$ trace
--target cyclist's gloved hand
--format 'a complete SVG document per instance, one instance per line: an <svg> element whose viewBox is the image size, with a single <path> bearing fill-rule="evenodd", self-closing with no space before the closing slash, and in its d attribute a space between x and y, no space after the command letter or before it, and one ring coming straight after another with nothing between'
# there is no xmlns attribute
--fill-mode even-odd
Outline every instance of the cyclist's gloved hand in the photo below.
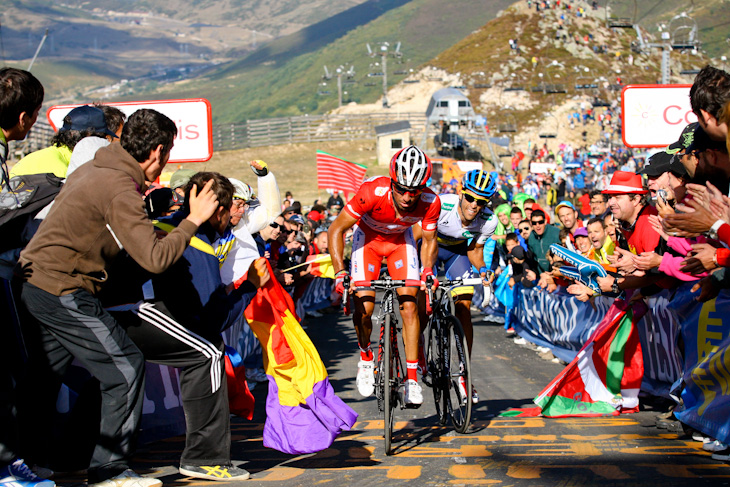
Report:
<svg viewBox="0 0 730 487"><path fill-rule="evenodd" d="M335 290L338 294L343 295L345 291L344 282L345 278L351 276L347 270L342 270L335 274Z"/></svg>
<svg viewBox="0 0 730 487"><path fill-rule="evenodd" d="M420 277L420 280L425 283L427 282L427 279L430 275L433 279L433 289L436 289L438 286L438 281L435 276L433 272L433 268L427 267L423 269L423 270Z"/></svg>
<svg viewBox="0 0 730 487"><path fill-rule="evenodd" d="M482 266L479 270L479 275L485 284L489 282L491 272L490 271L486 266Z"/></svg>

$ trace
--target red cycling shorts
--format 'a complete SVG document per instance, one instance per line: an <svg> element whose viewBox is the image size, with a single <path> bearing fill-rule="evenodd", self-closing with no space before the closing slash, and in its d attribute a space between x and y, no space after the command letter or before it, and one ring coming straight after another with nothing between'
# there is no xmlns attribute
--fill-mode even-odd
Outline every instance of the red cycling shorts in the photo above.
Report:
<svg viewBox="0 0 730 487"><path fill-rule="evenodd" d="M366 226L356 226L353 235L353 243L351 261L351 274L353 281L372 280L378 279L383 258L387 259L387 265L390 277L395 280L414 279L419 279L419 263L418 254L411 227L402 233L392 234L384 234L373 231Z"/></svg>

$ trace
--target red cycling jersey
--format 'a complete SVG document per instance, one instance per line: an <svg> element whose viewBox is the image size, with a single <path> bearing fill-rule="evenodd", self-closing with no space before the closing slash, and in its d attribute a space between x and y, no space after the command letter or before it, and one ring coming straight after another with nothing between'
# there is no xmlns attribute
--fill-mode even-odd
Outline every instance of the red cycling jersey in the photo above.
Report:
<svg viewBox="0 0 730 487"><path fill-rule="evenodd" d="M438 196L427 188L423 191L414 210L398 218L392 198L389 177L373 177L364 182L356 194L348 203L345 209L351 216L358 219L360 223L379 234L401 234L416 223L422 222L423 231L435 231L437 227L441 204Z"/></svg>

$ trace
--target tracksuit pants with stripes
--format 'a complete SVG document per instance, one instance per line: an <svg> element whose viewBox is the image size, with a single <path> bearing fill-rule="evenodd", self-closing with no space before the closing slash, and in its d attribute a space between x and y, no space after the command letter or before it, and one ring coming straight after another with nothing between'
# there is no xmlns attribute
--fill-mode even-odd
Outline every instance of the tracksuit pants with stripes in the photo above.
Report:
<svg viewBox="0 0 730 487"><path fill-rule="evenodd" d="M187 429L186 445L180 461L185 465L228 465L230 461L230 422L223 356L223 342L216 326L210 334L198 329L198 334L181 326L172 319L161 304L141 303L136 310L111 313L105 310L97 298L82 289L59 298L26 282L23 286L22 301L40 325L28 358L34 365L30 369L45 369L59 382L75 357L100 383L102 398L99 438L93 452L88 471L90 483L98 482L117 475L128 468L128 460L133 453L142 410L144 386L144 360L181 368L180 384Z"/></svg>

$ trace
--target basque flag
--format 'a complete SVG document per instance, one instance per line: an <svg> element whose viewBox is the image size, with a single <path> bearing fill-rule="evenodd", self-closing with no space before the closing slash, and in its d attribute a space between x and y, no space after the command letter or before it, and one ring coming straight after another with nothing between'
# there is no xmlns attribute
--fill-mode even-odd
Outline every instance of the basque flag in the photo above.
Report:
<svg viewBox="0 0 730 487"><path fill-rule="evenodd" d="M367 168L367 166L351 162L321 151L317 151L316 156L318 180L318 188L329 189L336 189L348 194L356 193L364 179Z"/></svg>
<svg viewBox="0 0 730 487"><path fill-rule="evenodd" d="M643 358L636 324L639 320L632 309L626 302L617 300L609 310L606 316L576 357L533 401L539 407L507 410L499 415L508 417L527 416L562 417L589 417L638 412L639 408L638 396L643 376Z"/></svg>

